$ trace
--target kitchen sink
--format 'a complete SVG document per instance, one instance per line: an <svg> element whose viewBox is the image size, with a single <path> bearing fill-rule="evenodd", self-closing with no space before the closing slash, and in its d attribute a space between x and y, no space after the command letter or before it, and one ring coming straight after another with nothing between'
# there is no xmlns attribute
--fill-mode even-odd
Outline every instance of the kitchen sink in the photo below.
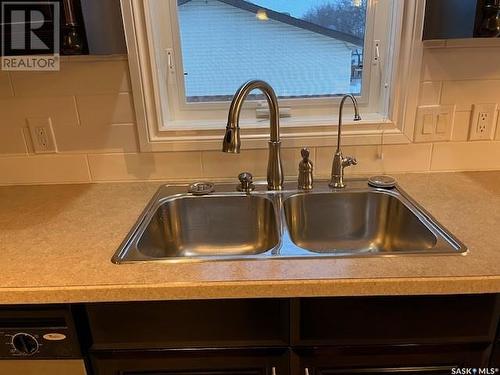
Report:
<svg viewBox="0 0 500 375"><path fill-rule="evenodd" d="M291 239L299 247L320 253L332 253L336 252L353 253L376 253L423 252L431 250L437 245L437 237L424 223L422 219L413 212L396 197L387 193L375 191L363 191L359 192L331 192L293 195L284 202L285 216Z"/></svg>
<svg viewBox="0 0 500 375"><path fill-rule="evenodd" d="M449 255L466 253L466 247L414 201L399 187L388 189L370 187L365 180L350 181L346 189L331 189L326 182L315 182L314 190L307 192L297 190L295 183L286 183L282 191L267 191L265 184L256 184L257 188L250 193L236 192L234 184L217 184L214 191L203 195L188 193L187 185L166 185L161 187L150 202L113 257L112 262L119 263L161 261L166 262L207 261L222 260L330 257L422 255Z"/></svg>
<svg viewBox="0 0 500 375"><path fill-rule="evenodd" d="M167 201L158 207L137 243L137 250L148 257L160 258L201 256L258 254L270 250L278 244L279 236L274 208L272 201L262 196L218 196L206 195L204 196L182 196Z"/></svg>

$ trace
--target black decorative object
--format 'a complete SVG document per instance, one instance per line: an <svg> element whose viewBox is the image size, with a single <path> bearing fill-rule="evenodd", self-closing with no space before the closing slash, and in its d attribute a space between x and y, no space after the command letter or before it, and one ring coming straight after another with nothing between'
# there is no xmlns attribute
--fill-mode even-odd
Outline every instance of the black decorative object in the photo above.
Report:
<svg viewBox="0 0 500 375"><path fill-rule="evenodd" d="M62 14L63 16L61 28L62 37L61 50L61 55L76 55L87 54L87 52L85 37L85 31L83 26L83 22L81 22L81 13L79 0L63 0L62 3L63 10Z"/></svg>
<svg viewBox="0 0 500 375"><path fill-rule="evenodd" d="M482 37L500 37L500 0L486 0L484 5L482 6L480 19L478 22L477 32L477 36Z"/></svg>

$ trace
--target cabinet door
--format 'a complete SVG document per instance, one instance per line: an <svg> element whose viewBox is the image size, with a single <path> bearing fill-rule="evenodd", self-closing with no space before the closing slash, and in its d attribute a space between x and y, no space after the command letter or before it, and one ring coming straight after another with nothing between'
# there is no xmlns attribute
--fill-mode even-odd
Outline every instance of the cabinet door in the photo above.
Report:
<svg viewBox="0 0 500 375"><path fill-rule="evenodd" d="M304 298L295 300L292 306L292 346L362 346L416 344L424 345L474 342L483 343L490 342L495 338L496 320L496 296L489 294L479 295L447 296L411 296L399 297L385 296L354 298L349 297L327 298Z"/></svg>
<svg viewBox="0 0 500 375"><path fill-rule="evenodd" d="M346 374L366 374L375 375L392 373L417 374L451 374L451 369L459 367L486 367L489 350L487 344L468 344L464 345L442 346L404 346L386 347L382 346L362 347L339 347L307 348L296 349L292 355L291 361L292 365L292 375L323 375Z"/></svg>
<svg viewBox="0 0 500 375"><path fill-rule="evenodd" d="M288 349L274 349L244 350L171 350L127 351L95 352L90 355L95 375L285 375L289 374L289 362Z"/></svg>
<svg viewBox="0 0 500 375"><path fill-rule="evenodd" d="M357 374L380 375L394 374L417 375L447 375L451 374L452 367L396 367L394 368L371 368L349 369L336 369L320 368L316 369L312 368L304 368L303 375L340 375L338 374L346 375Z"/></svg>
<svg viewBox="0 0 500 375"><path fill-rule="evenodd" d="M493 349L490 361L490 367L499 368L500 368L500 340L499 343L498 341Z"/></svg>

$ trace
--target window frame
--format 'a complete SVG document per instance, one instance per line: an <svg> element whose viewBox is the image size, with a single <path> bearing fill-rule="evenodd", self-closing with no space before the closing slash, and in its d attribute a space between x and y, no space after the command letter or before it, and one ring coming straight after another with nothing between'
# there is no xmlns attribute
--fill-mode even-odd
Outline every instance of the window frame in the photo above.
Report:
<svg viewBox="0 0 500 375"><path fill-rule="evenodd" d="M185 81L182 72L184 72L182 54L182 47L180 37L180 27L178 19L177 2L169 2L170 32L171 46L161 46L160 48L173 50L175 62L177 68L176 81L177 91L169 92L168 97L174 97L180 111L213 110L227 109L229 102L193 102L189 103L184 100L186 94L185 87ZM311 107L331 106L333 104L340 103L340 97L333 97L329 98L279 98L281 107L289 107L296 110ZM368 4L366 30L364 38L364 46L369 41L368 48L364 48L363 54L370 63L373 58L373 41L374 27L375 0L367 0ZM357 96L358 104L365 106L374 99L370 99L370 77L372 73L372 69L363 69L362 78L362 82L369 82L367 85L362 84L362 90L361 95ZM247 109L255 110L264 101L254 100L248 100Z"/></svg>
<svg viewBox="0 0 500 375"><path fill-rule="evenodd" d="M159 12L150 12L150 5L163 0L121 0L125 32L127 40L132 86L136 111L141 151L208 150L219 149L227 115L228 103L186 103L178 98L185 94L179 90L179 76L161 68L167 66L167 55L165 49L156 47L155 41L159 33L152 25L156 22L152 17L158 17ZM362 98L360 104L364 119L361 123L353 123L346 117L344 144L408 143L412 141L414 116L410 102L416 103L418 96L419 71L422 53L421 37L423 20L424 0L394 1L394 5L390 14L392 31L385 45L385 55L392 55L391 59L384 58L384 67L379 80L389 85L381 84L380 90L385 88L386 94L382 95L370 84L371 95L379 98L378 105L387 108L385 113L366 111L367 103ZM316 146L335 145L338 98L318 99L280 99L280 107L288 107L290 101L301 102L301 115L281 120L283 147ZM267 121L258 121L253 118L258 101L253 101L242 114L242 136L244 148L267 148L268 126ZM163 99L169 95L164 89L173 82L177 97L176 101ZM182 71L182 59L179 53L174 53L175 71ZM179 119L175 118L179 110L189 112L190 117ZM367 18L367 28L373 28L374 17ZM170 27L178 29L177 21L169 23ZM161 37L165 38L176 34L172 32L168 35L160 33ZM371 61L371 47L365 59ZM369 12L376 12L375 7L369 5ZM377 4L378 0L369 0L369 4ZM370 38L370 33L366 33L365 42ZM170 82L162 87L161 82ZM210 109L211 116L205 116ZM297 114L297 106L292 110ZM181 77L182 86L185 80Z"/></svg>

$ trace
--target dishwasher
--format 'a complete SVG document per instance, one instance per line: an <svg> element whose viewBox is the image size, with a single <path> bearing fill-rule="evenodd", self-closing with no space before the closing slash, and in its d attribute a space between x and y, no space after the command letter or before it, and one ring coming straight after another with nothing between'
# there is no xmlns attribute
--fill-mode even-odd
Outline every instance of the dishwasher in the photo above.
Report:
<svg viewBox="0 0 500 375"><path fill-rule="evenodd" d="M69 306L0 306L0 357L0 375L87 375L84 361L82 356L72 313Z"/></svg>

